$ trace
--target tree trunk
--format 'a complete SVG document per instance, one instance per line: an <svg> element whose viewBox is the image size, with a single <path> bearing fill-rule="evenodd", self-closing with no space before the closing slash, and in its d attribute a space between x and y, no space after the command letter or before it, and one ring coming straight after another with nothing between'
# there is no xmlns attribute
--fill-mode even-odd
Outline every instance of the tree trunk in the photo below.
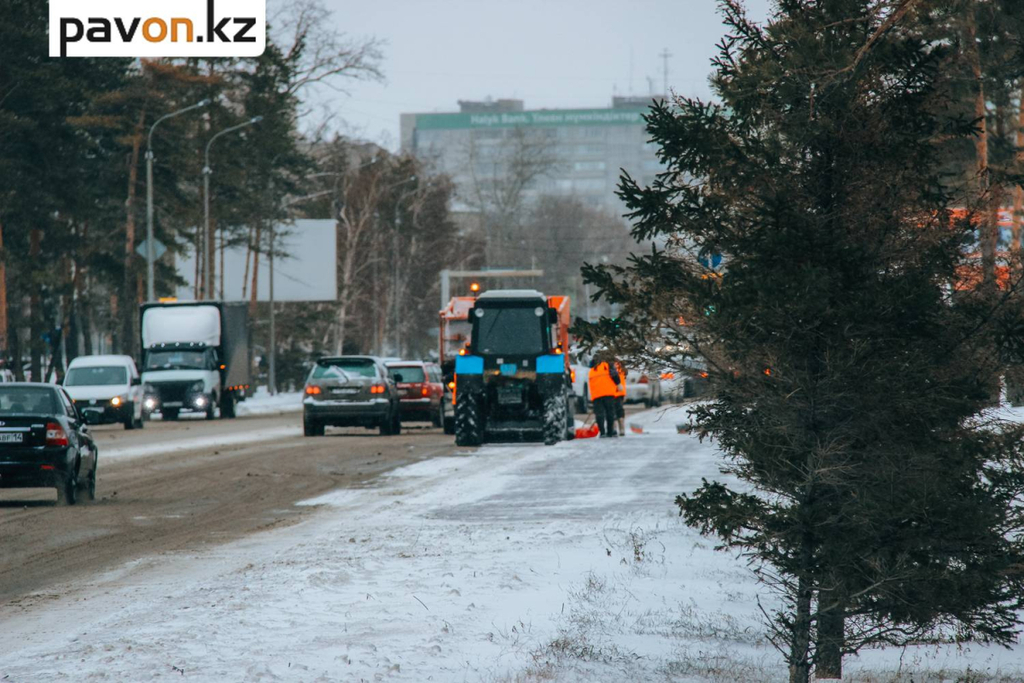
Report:
<svg viewBox="0 0 1024 683"><path fill-rule="evenodd" d="M815 664L815 678L842 680L842 654L845 632L845 624L844 611L841 599L837 592L830 589L820 588L818 592L818 607Z"/></svg>
<svg viewBox="0 0 1024 683"><path fill-rule="evenodd" d="M247 296L250 268L250 260L253 250L253 240L254 230L250 226L249 231L246 253L242 287L242 299L245 300Z"/></svg>
<svg viewBox="0 0 1024 683"><path fill-rule="evenodd" d="M978 127L978 133L975 137L975 161L977 190L976 205L983 208L980 214L979 237L981 252L982 290L985 295L993 295L995 291L995 254L998 235L998 224L993 219L988 195L989 187L987 112L980 54L977 44L977 34L976 19L973 8L969 8L964 14L964 37L966 54L974 82L974 114Z"/></svg>
<svg viewBox="0 0 1024 683"><path fill-rule="evenodd" d="M1014 199L1012 221L1012 231L1011 262L1019 267L1021 254L1021 233L1022 211L1024 211L1024 188L1019 184L1014 187ZM1016 134L1015 155L1018 168L1024 165L1024 87L1022 87L1019 96L1017 130Z"/></svg>
<svg viewBox="0 0 1024 683"><path fill-rule="evenodd" d="M3 244L3 237L2 224L0 224L0 362L5 361L8 356L9 347L8 338L8 317L7 294L6 271L6 255Z"/></svg>
<svg viewBox="0 0 1024 683"><path fill-rule="evenodd" d="M250 298L250 317L255 318L257 313L258 291L259 255L260 251L262 227L262 221L257 219L254 246L252 276Z"/></svg>
<svg viewBox="0 0 1024 683"><path fill-rule="evenodd" d="M128 195L126 203L126 232L124 258L124 267L122 325L122 341L123 353L137 357L135 340L138 336L136 323L138 306L142 302L137 297L137 276L135 272L136 225L135 204L137 193L139 160L144 134L146 112L143 108L135 128L132 143L132 153L130 159Z"/></svg>
<svg viewBox="0 0 1024 683"><path fill-rule="evenodd" d="M16 381L20 382L25 380L23 364L20 330L22 326L18 323L23 322L20 308L16 302L11 308L11 318L16 322L10 326L13 331L9 336L10 356L13 360L13 370Z"/></svg>
<svg viewBox="0 0 1024 683"><path fill-rule="evenodd" d="M42 377L43 370L42 365L42 358L44 351L43 341L42 337L45 331L42 324L42 302L39 288L33 287L30 294L29 326L30 330L30 337L29 342L31 379L36 382L45 381ZM31 264L39 263L41 248L42 230L33 227L30 231L29 260Z"/></svg>
<svg viewBox="0 0 1024 683"><path fill-rule="evenodd" d="M219 230L220 236L220 244L219 257L220 261L219 266L219 298L224 301L225 293L225 277L224 279L225 263L226 237L223 229Z"/></svg>
<svg viewBox="0 0 1024 683"><path fill-rule="evenodd" d="M810 580L801 576L798 581L795 610L790 636L789 669L789 683L808 683L810 675L810 668L809 655L811 628L811 608L812 586Z"/></svg>

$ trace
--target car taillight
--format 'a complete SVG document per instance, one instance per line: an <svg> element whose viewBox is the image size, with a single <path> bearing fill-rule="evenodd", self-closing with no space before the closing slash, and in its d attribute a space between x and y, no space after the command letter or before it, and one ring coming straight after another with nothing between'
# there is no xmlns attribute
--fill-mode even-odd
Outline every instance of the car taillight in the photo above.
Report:
<svg viewBox="0 0 1024 683"><path fill-rule="evenodd" d="M673 380L674 378L674 373L670 372L665 372L661 374L660 378L663 380Z"/></svg>
<svg viewBox="0 0 1024 683"><path fill-rule="evenodd" d="M430 391L428 386L424 385L421 392L422 396L426 396L425 397L430 395Z"/></svg>
<svg viewBox="0 0 1024 683"><path fill-rule="evenodd" d="M575 369L572 369L571 372L571 381L574 382L576 381L576 373Z"/></svg>
<svg viewBox="0 0 1024 683"><path fill-rule="evenodd" d="M385 393L385 386L376 384L371 386L370 391L371 394L381 394Z"/></svg>
<svg viewBox="0 0 1024 683"><path fill-rule="evenodd" d="M305 388L306 395L319 395L322 391L320 386L314 385L310 385Z"/></svg>
<svg viewBox="0 0 1024 683"><path fill-rule="evenodd" d="M67 435L60 424L51 422L46 425L46 437L45 446L68 447L69 443Z"/></svg>
<svg viewBox="0 0 1024 683"><path fill-rule="evenodd" d="M641 384L647 384L649 383L649 379L647 375L642 375L639 380L640 385Z"/></svg>

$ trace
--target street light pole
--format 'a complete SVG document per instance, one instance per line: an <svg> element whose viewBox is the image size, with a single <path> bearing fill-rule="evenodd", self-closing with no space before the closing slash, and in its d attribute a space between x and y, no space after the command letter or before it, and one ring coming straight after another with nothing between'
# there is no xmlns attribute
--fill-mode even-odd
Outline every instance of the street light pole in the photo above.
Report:
<svg viewBox="0 0 1024 683"><path fill-rule="evenodd" d="M155 300L154 265L155 261L153 169L154 157L152 149L152 140L155 128L163 121L180 115L192 110L208 106L213 100L205 99L195 104L165 115L157 120L149 130L146 154L147 192L147 232L146 249L147 271L147 300L151 302Z"/></svg>
<svg viewBox="0 0 1024 683"><path fill-rule="evenodd" d="M269 267L270 344L270 351L268 373L269 394L276 395L276 357L277 353L276 342L274 274L275 258L275 223L272 219L270 224Z"/></svg>
<svg viewBox="0 0 1024 683"><path fill-rule="evenodd" d="M204 178L204 229L205 233L204 240L204 299L211 301L214 297L214 286L212 274L214 259L212 241L210 230L209 179L212 172L209 159L211 146L215 140L222 136L260 122L263 117L257 116L244 123L224 129L216 134L208 141L205 150L203 174Z"/></svg>

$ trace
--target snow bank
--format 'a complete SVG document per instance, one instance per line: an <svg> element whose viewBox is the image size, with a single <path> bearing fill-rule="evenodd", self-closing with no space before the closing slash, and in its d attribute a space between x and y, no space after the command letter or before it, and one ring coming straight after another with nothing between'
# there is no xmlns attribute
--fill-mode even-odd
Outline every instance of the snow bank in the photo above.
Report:
<svg viewBox="0 0 1024 683"><path fill-rule="evenodd" d="M185 451L208 449L212 450L221 447L262 443L301 436L302 432L301 425L297 425L254 430L249 432L230 434L218 434L194 438L168 441L160 441L138 445L121 447L100 446L99 457L102 462L127 460Z"/></svg>
<svg viewBox="0 0 1024 683"><path fill-rule="evenodd" d="M94 580L37 595L0 608L8 646L0 655L0 675L15 680L144 680L164 678L221 681L522 681L784 681L782 658L764 644L756 599L772 604L738 557L713 550L714 539L703 539L682 524L672 500L679 493L696 489L702 476L717 477L718 458L713 446L675 432L678 408L630 416L646 433L619 439L574 441L553 446L496 446L417 463L380 478L371 486L334 492L305 503L321 509L310 521L204 551L143 559ZM1024 680L1014 652L975 647L872 652L848 663L854 680L887 680L886 671L962 671L1007 673L1007 680Z"/></svg>
<svg viewBox="0 0 1024 683"><path fill-rule="evenodd" d="M258 387L255 395L236 405L236 414L240 416L265 415L298 412L302 410L303 393L299 392L279 393L273 396L268 393L265 387Z"/></svg>

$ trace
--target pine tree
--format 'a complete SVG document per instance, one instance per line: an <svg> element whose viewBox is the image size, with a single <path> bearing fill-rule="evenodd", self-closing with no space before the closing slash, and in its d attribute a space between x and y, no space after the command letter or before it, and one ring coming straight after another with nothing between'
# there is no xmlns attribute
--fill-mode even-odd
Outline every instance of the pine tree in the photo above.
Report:
<svg viewBox="0 0 1024 683"><path fill-rule="evenodd" d="M976 241L976 218L953 211L973 190L948 174L952 154L978 131L956 97L965 54L955 35L957 2L877 2L865 0L780 1L774 19L764 28L748 21L738 0L722 3L729 34L722 41L713 82L721 103L682 98L652 106L647 127L667 168L649 188L624 175L619 193L631 210L634 238L659 245L624 267L585 267L585 276L623 310L618 320L579 326L583 336L638 356L667 345L707 364L715 398L692 413L699 435L717 442L741 488L710 482L676 500L686 523L749 555L760 579L780 592L780 607L766 611L769 637L788 659L791 681L841 676L843 656L869 644L906 643L927 634L1010 643L1020 622L1024 519L1013 501L1024 491L1023 430L978 419L1002 359L997 345L1020 340L996 331L1018 329L999 298L960 287L966 245ZM724 256L724 268L710 269L715 254Z"/></svg>

